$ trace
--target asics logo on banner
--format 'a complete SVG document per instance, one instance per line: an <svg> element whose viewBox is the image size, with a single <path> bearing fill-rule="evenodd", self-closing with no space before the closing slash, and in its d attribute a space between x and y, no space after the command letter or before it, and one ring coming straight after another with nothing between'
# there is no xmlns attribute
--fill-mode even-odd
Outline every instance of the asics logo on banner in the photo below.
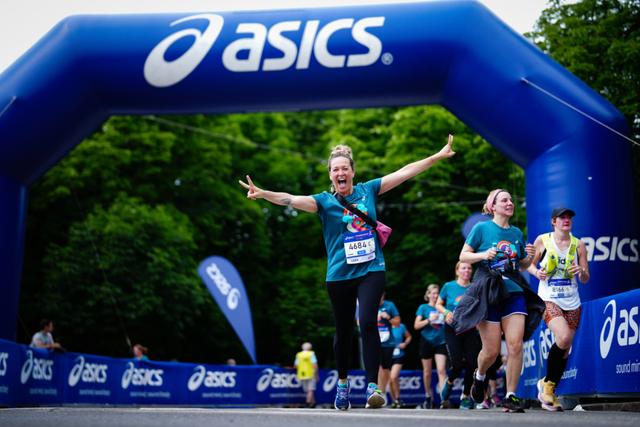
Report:
<svg viewBox="0 0 640 427"><path fill-rule="evenodd" d="M104 384L107 380L107 372L108 366L104 364L86 363L83 356L79 356L76 360L74 365L71 370L68 377L68 383L70 387L74 387L82 379L82 383L97 383Z"/></svg>
<svg viewBox="0 0 640 427"><path fill-rule="evenodd" d="M37 380L51 381L53 376L53 366L54 362L53 360L36 358L31 350L26 351L27 359L22 367L20 379L22 384L24 384L31 378Z"/></svg>
<svg viewBox="0 0 640 427"><path fill-rule="evenodd" d="M199 389L202 384L208 388L232 388L236 386L236 372L212 371L207 371L205 367L200 365L195 368L193 373L188 382L188 389L193 392Z"/></svg>
<svg viewBox="0 0 640 427"><path fill-rule="evenodd" d="M621 238L617 236L603 236L596 239L589 237L580 238L585 244L588 254L588 261L609 261L638 262L640 258L638 248L638 239L632 239L628 237Z"/></svg>
<svg viewBox="0 0 640 427"><path fill-rule="evenodd" d="M523 372L525 368L528 368L536 365L537 361L535 349L535 342L534 338L524 342L523 345L523 362L521 372Z"/></svg>
<svg viewBox="0 0 640 427"><path fill-rule="evenodd" d="M332 370L327 377L323 383L323 390L326 392L330 392L334 390L338 381L338 374L337 370ZM363 376L349 376L350 387L353 389L364 389L367 385L366 378Z"/></svg>
<svg viewBox="0 0 640 427"><path fill-rule="evenodd" d="M187 28L170 35L161 41L149 54L144 65L144 77L150 85L157 87L167 87L177 84L185 78L197 67L207 54L218 37L222 29L224 20L221 16L213 14L199 14L176 20L169 25L172 26L194 20L206 20L210 22L204 31L193 28ZM179 57L169 62L165 60L165 54L175 42L186 37L191 37L195 39L191 47Z"/></svg>
<svg viewBox="0 0 640 427"><path fill-rule="evenodd" d="M319 64L327 68L364 67L372 65L381 57L382 43L378 37L366 31L370 28L384 26L385 17L370 17L357 20L350 18L338 19L330 22L321 27L319 20L299 21L285 21L274 24L269 28L259 23L239 23L234 33L249 35L233 41L223 49L222 62L227 71L235 72L280 71L294 67L299 70L308 69L312 55ZM200 14L173 21L170 26L194 20L208 20L209 24L204 31L193 28L183 29L163 39L149 54L144 65L144 76L148 83L156 87L168 87L178 83L188 76L201 62L209 52L222 30L224 20L221 16L213 14ZM363 53L355 53L347 55L331 53L328 48L330 39L337 31L350 31L351 38L359 45L368 49ZM191 37L195 39L191 47L178 58L169 62L165 60L165 55L173 44L184 37ZM278 57L262 58L266 45L279 51ZM383 55L383 63L390 64L394 58L388 53ZM284 35L290 33L289 37Z"/></svg>
<svg viewBox="0 0 640 427"><path fill-rule="evenodd" d="M399 386L401 390L417 390L421 388L421 377L419 376L412 376L408 377L399 377Z"/></svg>
<svg viewBox="0 0 640 427"><path fill-rule="evenodd" d="M126 390L130 384L137 386L144 386L159 387L163 385L163 369L156 369L136 368L132 361L127 363L128 367L123 374L121 381L121 387Z"/></svg>
<svg viewBox="0 0 640 427"><path fill-rule="evenodd" d="M638 306L631 307L629 310L621 309L617 312L616 300L612 299L606 305L603 312L606 313L610 307L611 311L604 322L600 334L600 356L604 359L609 355L615 334L617 346L624 347L638 344L640 340L639 328L636 319L639 310Z"/></svg>
<svg viewBox="0 0 640 427"><path fill-rule="evenodd" d="M300 388L301 386L297 378L295 373L275 373L273 369L267 368L262 371L262 374L257 383L256 389L260 392L264 391L269 387L278 389L285 388Z"/></svg>
<svg viewBox="0 0 640 427"><path fill-rule="evenodd" d="M223 295L227 297L226 304L227 302L227 307L231 310L235 310L238 305L240 297L240 292L237 288L233 288L221 272L216 264L212 262L212 264L206 267L206 272L208 276L212 279L215 284L217 288Z"/></svg>
<svg viewBox="0 0 640 427"><path fill-rule="evenodd" d="M5 375L7 371L7 362L9 357L9 353L4 352L0 352L0 376L5 376Z"/></svg>

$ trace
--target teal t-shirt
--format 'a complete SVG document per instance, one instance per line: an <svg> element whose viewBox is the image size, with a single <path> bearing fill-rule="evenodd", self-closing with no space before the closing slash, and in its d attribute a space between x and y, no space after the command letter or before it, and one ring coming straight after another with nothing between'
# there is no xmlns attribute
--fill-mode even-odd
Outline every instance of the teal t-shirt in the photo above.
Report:
<svg viewBox="0 0 640 427"><path fill-rule="evenodd" d="M407 329L405 325L401 323L398 327L392 327L392 334L394 339L395 347L396 347L393 352L393 358L396 359L403 357L406 351L398 346L404 342Z"/></svg>
<svg viewBox="0 0 640 427"><path fill-rule="evenodd" d="M485 251L493 247L502 252L498 254L493 261L498 261L507 257L513 260L518 261L526 257L524 238L521 230L517 227L511 225L507 228L503 228L492 221L488 221L475 224L468 236L465 243L472 247L476 253ZM509 293L519 293L523 292L522 288L515 282L509 279L504 279L506 286Z"/></svg>
<svg viewBox="0 0 640 427"><path fill-rule="evenodd" d="M453 280L444 284L440 292L439 296L443 301L446 309L452 312L455 310L467 288L458 284L455 280Z"/></svg>
<svg viewBox="0 0 640 427"><path fill-rule="evenodd" d="M392 334L392 327L390 320L381 318L380 315L384 312L388 313L390 319L399 316L399 312L397 308L393 302L386 300L378 307L378 316L377 320L378 330L382 347L390 347L392 348L396 346L396 343Z"/></svg>
<svg viewBox="0 0 640 427"><path fill-rule="evenodd" d="M420 331L423 338L434 346L437 346L445 344L444 324L444 316L436 310L436 308L425 303L419 306L416 312L416 316L421 316L423 320L426 319L431 319L431 313L433 312L437 313L436 319L431 320L431 322Z"/></svg>
<svg viewBox="0 0 640 427"><path fill-rule="evenodd" d="M340 204L334 195L327 192L313 195L318 207L318 211L322 224L324 240L328 258L326 281L338 281L354 279L363 276L372 271L385 271L385 260L376 233L363 221ZM357 207L371 218L376 220L376 203L382 180L379 178L355 185L352 194L345 198L348 203ZM375 243L375 259L354 264L347 264L344 238L352 236L364 232L371 232ZM350 219L346 223L343 218Z"/></svg>

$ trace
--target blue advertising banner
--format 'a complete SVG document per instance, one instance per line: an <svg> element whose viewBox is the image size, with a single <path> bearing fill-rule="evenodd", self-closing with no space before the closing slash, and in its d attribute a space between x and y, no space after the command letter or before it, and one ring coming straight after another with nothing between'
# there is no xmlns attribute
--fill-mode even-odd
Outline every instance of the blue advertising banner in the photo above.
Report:
<svg viewBox="0 0 640 427"><path fill-rule="evenodd" d="M129 360L120 362L115 365L116 385L118 392L117 402L121 404L142 404L146 405L181 404L186 404L186 389L180 385L185 384L185 368L183 364L167 362L158 362Z"/></svg>
<svg viewBox="0 0 640 427"><path fill-rule="evenodd" d="M557 395L590 396L607 396L621 394L640 394L640 336L638 324L638 312L640 304L640 289L638 289L582 304L582 313L579 327L575 336L565 371L557 389ZM524 355L523 372L519 385L517 395L534 400L537 395L536 382L546 374L546 367L549 349L555 341L549 328L542 322L529 341L524 343Z"/></svg>
<svg viewBox="0 0 640 427"><path fill-rule="evenodd" d="M41 349L32 348L24 346L18 346L20 365L18 388L18 402L22 404L61 404L63 401L64 383L64 355Z"/></svg>
<svg viewBox="0 0 640 427"><path fill-rule="evenodd" d="M303 405L305 396L294 369L263 365L235 366L129 360L74 353L59 353L33 348L0 339L0 406L82 404L225 406L284 405ZM640 333L638 325L638 313L640 305L640 289L582 304L581 323L575 338L564 375L557 389L558 395L587 396L640 395ZM534 400L537 395L536 382L545 375L547 356L555 337L542 322L530 339L524 343L523 369L517 395ZM400 378L401 399L408 405L419 405L425 399L422 372L418 370L404 370ZM320 405L333 403L338 375L336 370L320 369L315 399ZM364 371L354 370L349 373L352 406L364 407L367 382ZM456 406L462 387L462 377L454 382L451 401ZM498 380L498 394L504 394L504 379L501 371ZM432 393L438 405L436 388L437 374L432 375Z"/></svg>
<svg viewBox="0 0 640 427"><path fill-rule="evenodd" d="M255 364L256 363L254 335L253 331L251 311L248 298L241 278L235 267L225 258L214 256L206 259L199 264L198 272L204 283L237 334Z"/></svg>
<svg viewBox="0 0 640 427"><path fill-rule="evenodd" d="M67 353L63 359L65 363L64 375L62 379L64 383L64 402L69 402L87 404L113 404L117 403L115 391L113 386L115 373L113 367L117 361L113 359L104 357L73 353Z"/></svg>
<svg viewBox="0 0 640 427"><path fill-rule="evenodd" d="M11 406L15 403L16 397L19 392L18 384L19 362L19 349L17 345L8 341L0 340L0 406Z"/></svg>

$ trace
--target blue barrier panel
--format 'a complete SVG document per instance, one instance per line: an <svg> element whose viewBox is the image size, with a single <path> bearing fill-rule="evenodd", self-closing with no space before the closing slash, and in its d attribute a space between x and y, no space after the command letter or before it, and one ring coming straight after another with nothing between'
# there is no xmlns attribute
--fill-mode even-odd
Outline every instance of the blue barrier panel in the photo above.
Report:
<svg viewBox="0 0 640 427"><path fill-rule="evenodd" d="M122 404L151 405L176 404L186 404L186 388L179 385L185 384L187 372L183 365L179 363L147 361L120 360L114 362L114 368L118 391L117 398L117 403Z"/></svg>
<svg viewBox="0 0 640 427"><path fill-rule="evenodd" d="M580 325L576 334L563 377L557 388L558 395L598 396L631 393L640 394L640 335L637 316L640 304L640 289L627 292L583 303ZM553 335L546 324L542 322L529 341L525 342L523 370L517 393L521 397L535 399L537 395L536 382L546 374L546 363L549 349L554 342Z"/></svg>
<svg viewBox="0 0 640 427"><path fill-rule="evenodd" d="M260 374L265 368L273 371L273 367L259 366L235 366L231 367L223 365L203 365L187 364L185 369L188 376L186 383L186 401L188 405L207 406L253 406L259 403L259 395ZM260 403L268 404L269 400L265 398Z"/></svg>
<svg viewBox="0 0 640 427"><path fill-rule="evenodd" d="M62 378L64 388L63 403L86 404L117 404L117 392L114 366L119 360L110 358L83 354L69 353L64 356L65 363L64 374Z"/></svg>
<svg viewBox="0 0 640 427"><path fill-rule="evenodd" d="M18 346L19 359L21 367L18 374L19 378L19 388L15 403L20 404L34 405L41 404L61 404L63 400L64 384L62 380L64 376L64 355L51 352L47 350L32 348L25 346Z"/></svg>
<svg viewBox="0 0 640 427"><path fill-rule="evenodd" d="M19 369L19 353L18 346L11 342L0 339L0 406L13 406L17 395L19 391L18 377Z"/></svg>

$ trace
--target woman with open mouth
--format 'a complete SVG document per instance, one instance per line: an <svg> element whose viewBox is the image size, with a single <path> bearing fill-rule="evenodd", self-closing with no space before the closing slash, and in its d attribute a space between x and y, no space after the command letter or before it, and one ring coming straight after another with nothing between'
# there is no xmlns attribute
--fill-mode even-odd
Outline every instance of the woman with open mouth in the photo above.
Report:
<svg viewBox="0 0 640 427"><path fill-rule="evenodd" d="M264 199L276 205L286 206L319 215L322 223L323 235L328 257L326 284L334 315L336 332L334 340L334 348L339 379L337 385L334 407L339 410L350 409L348 372L350 347L357 301L359 305L358 315L363 347L363 356L368 385L366 392L366 408L380 408L386 404L386 400L377 383L381 346L377 325L378 306L385 287L385 264L380 237L377 232L376 204L378 197L428 169L440 160L452 157L455 153L452 148L453 136L449 135L447 144L436 154L406 165L398 170L383 177L354 185L355 167L351 149L344 145L335 146L328 159L328 170L332 191L306 196L264 190L256 186L247 174L246 182L238 181L247 190L247 197L253 200Z"/></svg>

